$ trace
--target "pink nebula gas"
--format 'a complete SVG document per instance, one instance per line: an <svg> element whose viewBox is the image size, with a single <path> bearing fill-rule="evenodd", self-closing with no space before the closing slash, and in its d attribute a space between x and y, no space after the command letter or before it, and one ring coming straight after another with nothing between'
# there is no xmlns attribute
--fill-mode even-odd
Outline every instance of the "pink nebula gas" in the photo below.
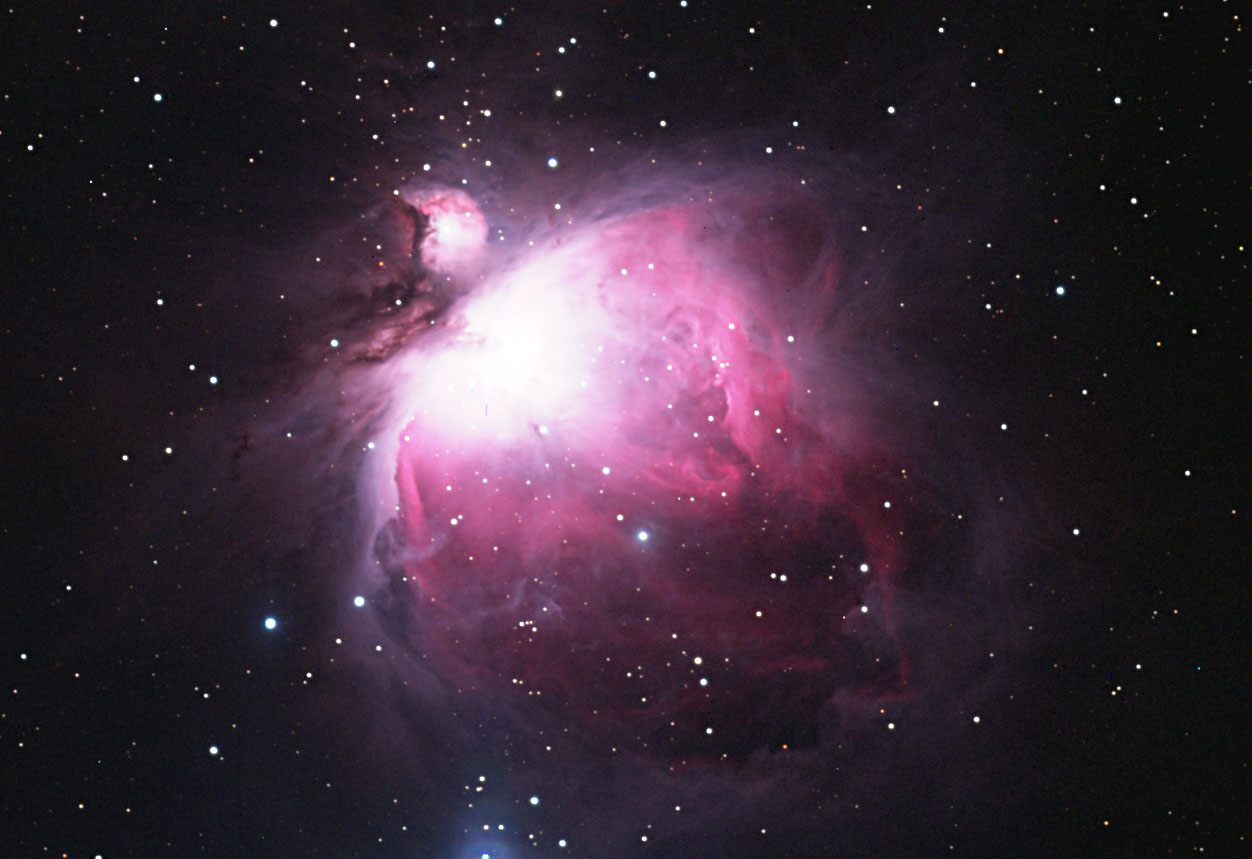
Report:
<svg viewBox="0 0 1252 859"><path fill-rule="evenodd" d="M806 344L825 337L839 271L820 220L796 201L730 205L724 200L660 205L562 227L490 271L403 360L408 362L396 470L406 578L418 611L422 651L437 671L459 687L515 698L518 705L587 738L629 736L642 754L691 758L815 740L823 702L842 689L892 694L907 682L906 666L892 630L891 576L901 559L895 538L908 501L891 487L895 469L839 386L853 382ZM437 240L431 260L450 270L481 255L485 226L464 232L436 225L442 216L482 224L478 209L465 197L431 220Z"/></svg>
<svg viewBox="0 0 1252 859"><path fill-rule="evenodd" d="M420 236L420 251L422 263L431 270L440 273L463 274L473 269L480 260L486 239L487 229L486 222L476 202L467 194L459 190L442 188L429 188L418 190L407 190L402 196L403 201L423 217L424 235Z"/></svg>

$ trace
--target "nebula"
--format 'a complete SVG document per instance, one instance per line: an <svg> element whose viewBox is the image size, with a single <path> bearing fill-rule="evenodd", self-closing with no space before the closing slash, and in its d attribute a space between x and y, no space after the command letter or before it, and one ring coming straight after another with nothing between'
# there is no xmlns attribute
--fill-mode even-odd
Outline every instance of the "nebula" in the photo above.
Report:
<svg viewBox="0 0 1252 859"><path fill-rule="evenodd" d="M895 631L894 578L908 554L898 535L930 514L907 486L907 473L874 436L875 415L856 412L858 382L823 356L840 282L839 254L816 198L800 193L724 194L712 189L582 221L572 217L518 249L493 254L478 206L465 194L405 192L427 230L419 256L437 271L487 270L434 318L423 317L409 346L393 357L393 423L381 445L394 470L377 469L371 490L397 510L377 543L378 559L412 600L414 646L443 680L487 697L509 698L530 724L564 728L578 742L623 745L644 757L688 762L742 759L755 751L803 748L817 741L825 704L838 692L891 697L907 688L909 655Z"/></svg>
<svg viewBox="0 0 1252 859"><path fill-rule="evenodd" d="M318 344L268 429L255 423L245 462L264 457L271 490L253 503L286 513L295 545L317 547L306 562L313 592L331 594L365 705L359 715L379 744L376 766L438 801L424 838L457 854L506 856L512 839L472 836L491 816L513 819L517 802L542 797L526 817L545 820L546 843L574 834L582 790L596 790L598 835L581 847L677 842L699 832L709 854L792 816L798 845L842 822L849 809L834 801L817 814L796 805L798 785L817 785L829 796L872 792L883 736L907 724L911 742L942 750L995 685L986 654L1009 652L1020 616L1002 584L1019 562L1020 497L1003 483L1001 464L943 421L946 411L968 411L943 362L909 362L918 342L898 320L929 313L939 331L944 319L908 276L935 249L916 242L885 266L843 194L855 183L827 164L824 186L786 174L728 167L707 177L674 169L649 178L630 168L580 185L575 178L476 194L434 183L404 185L350 228L319 242L345 248L334 269L314 268L302 297ZM459 802L443 786L472 784L487 778ZM884 207L873 222L905 238Z"/></svg>

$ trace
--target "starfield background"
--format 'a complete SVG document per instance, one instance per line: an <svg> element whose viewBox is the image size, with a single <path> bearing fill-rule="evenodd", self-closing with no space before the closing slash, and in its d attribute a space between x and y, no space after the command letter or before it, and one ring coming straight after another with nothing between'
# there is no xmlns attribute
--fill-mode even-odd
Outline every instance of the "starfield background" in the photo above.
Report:
<svg viewBox="0 0 1252 859"><path fill-rule="evenodd" d="M1248 849L1247 468L1248 45L1238 3L605 3L17 3L0 10L3 397L0 856L734 857L1243 855Z"/></svg>

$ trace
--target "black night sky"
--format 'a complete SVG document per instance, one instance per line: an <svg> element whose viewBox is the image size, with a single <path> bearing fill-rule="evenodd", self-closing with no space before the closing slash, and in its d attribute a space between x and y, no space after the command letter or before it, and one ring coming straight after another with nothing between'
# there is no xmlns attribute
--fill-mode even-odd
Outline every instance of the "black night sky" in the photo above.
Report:
<svg viewBox="0 0 1252 859"><path fill-rule="evenodd" d="M562 2L16 4L0 9L3 399L0 857L803 857L1244 855L1251 802L1247 641L1248 335L1247 40L1237 4Z"/></svg>

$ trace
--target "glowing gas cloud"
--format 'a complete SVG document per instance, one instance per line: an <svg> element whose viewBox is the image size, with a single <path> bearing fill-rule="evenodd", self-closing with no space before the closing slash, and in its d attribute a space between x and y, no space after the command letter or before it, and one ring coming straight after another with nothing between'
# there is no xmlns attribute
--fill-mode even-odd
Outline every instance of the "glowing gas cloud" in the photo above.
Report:
<svg viewBox="0 0 1252 859"><path fill-rule="evenodd" d="M384 446L395 468L379 470L372 492L396 513L376 542L377 560L411 599L415 646L437 674L461 688L512 699L531 724L561 724L574 738L620 740L645 757L737 758L757 750L815 743L825 702L839 692L893 694L907 681L907 657L893 630L893 575L902 560L896 534L906 517L926 516L899 485L900 472L873 435L873 416L858 413L859 384L823 353L833 336L840 268L830 229L814 201L802 195L676 195L616 214L568 219L495 256L480 209L463 194L431 206L429 195L410 191L407 198L429 221L421 258L442 271L481 271L391 361L395 419Z"/></svg>

